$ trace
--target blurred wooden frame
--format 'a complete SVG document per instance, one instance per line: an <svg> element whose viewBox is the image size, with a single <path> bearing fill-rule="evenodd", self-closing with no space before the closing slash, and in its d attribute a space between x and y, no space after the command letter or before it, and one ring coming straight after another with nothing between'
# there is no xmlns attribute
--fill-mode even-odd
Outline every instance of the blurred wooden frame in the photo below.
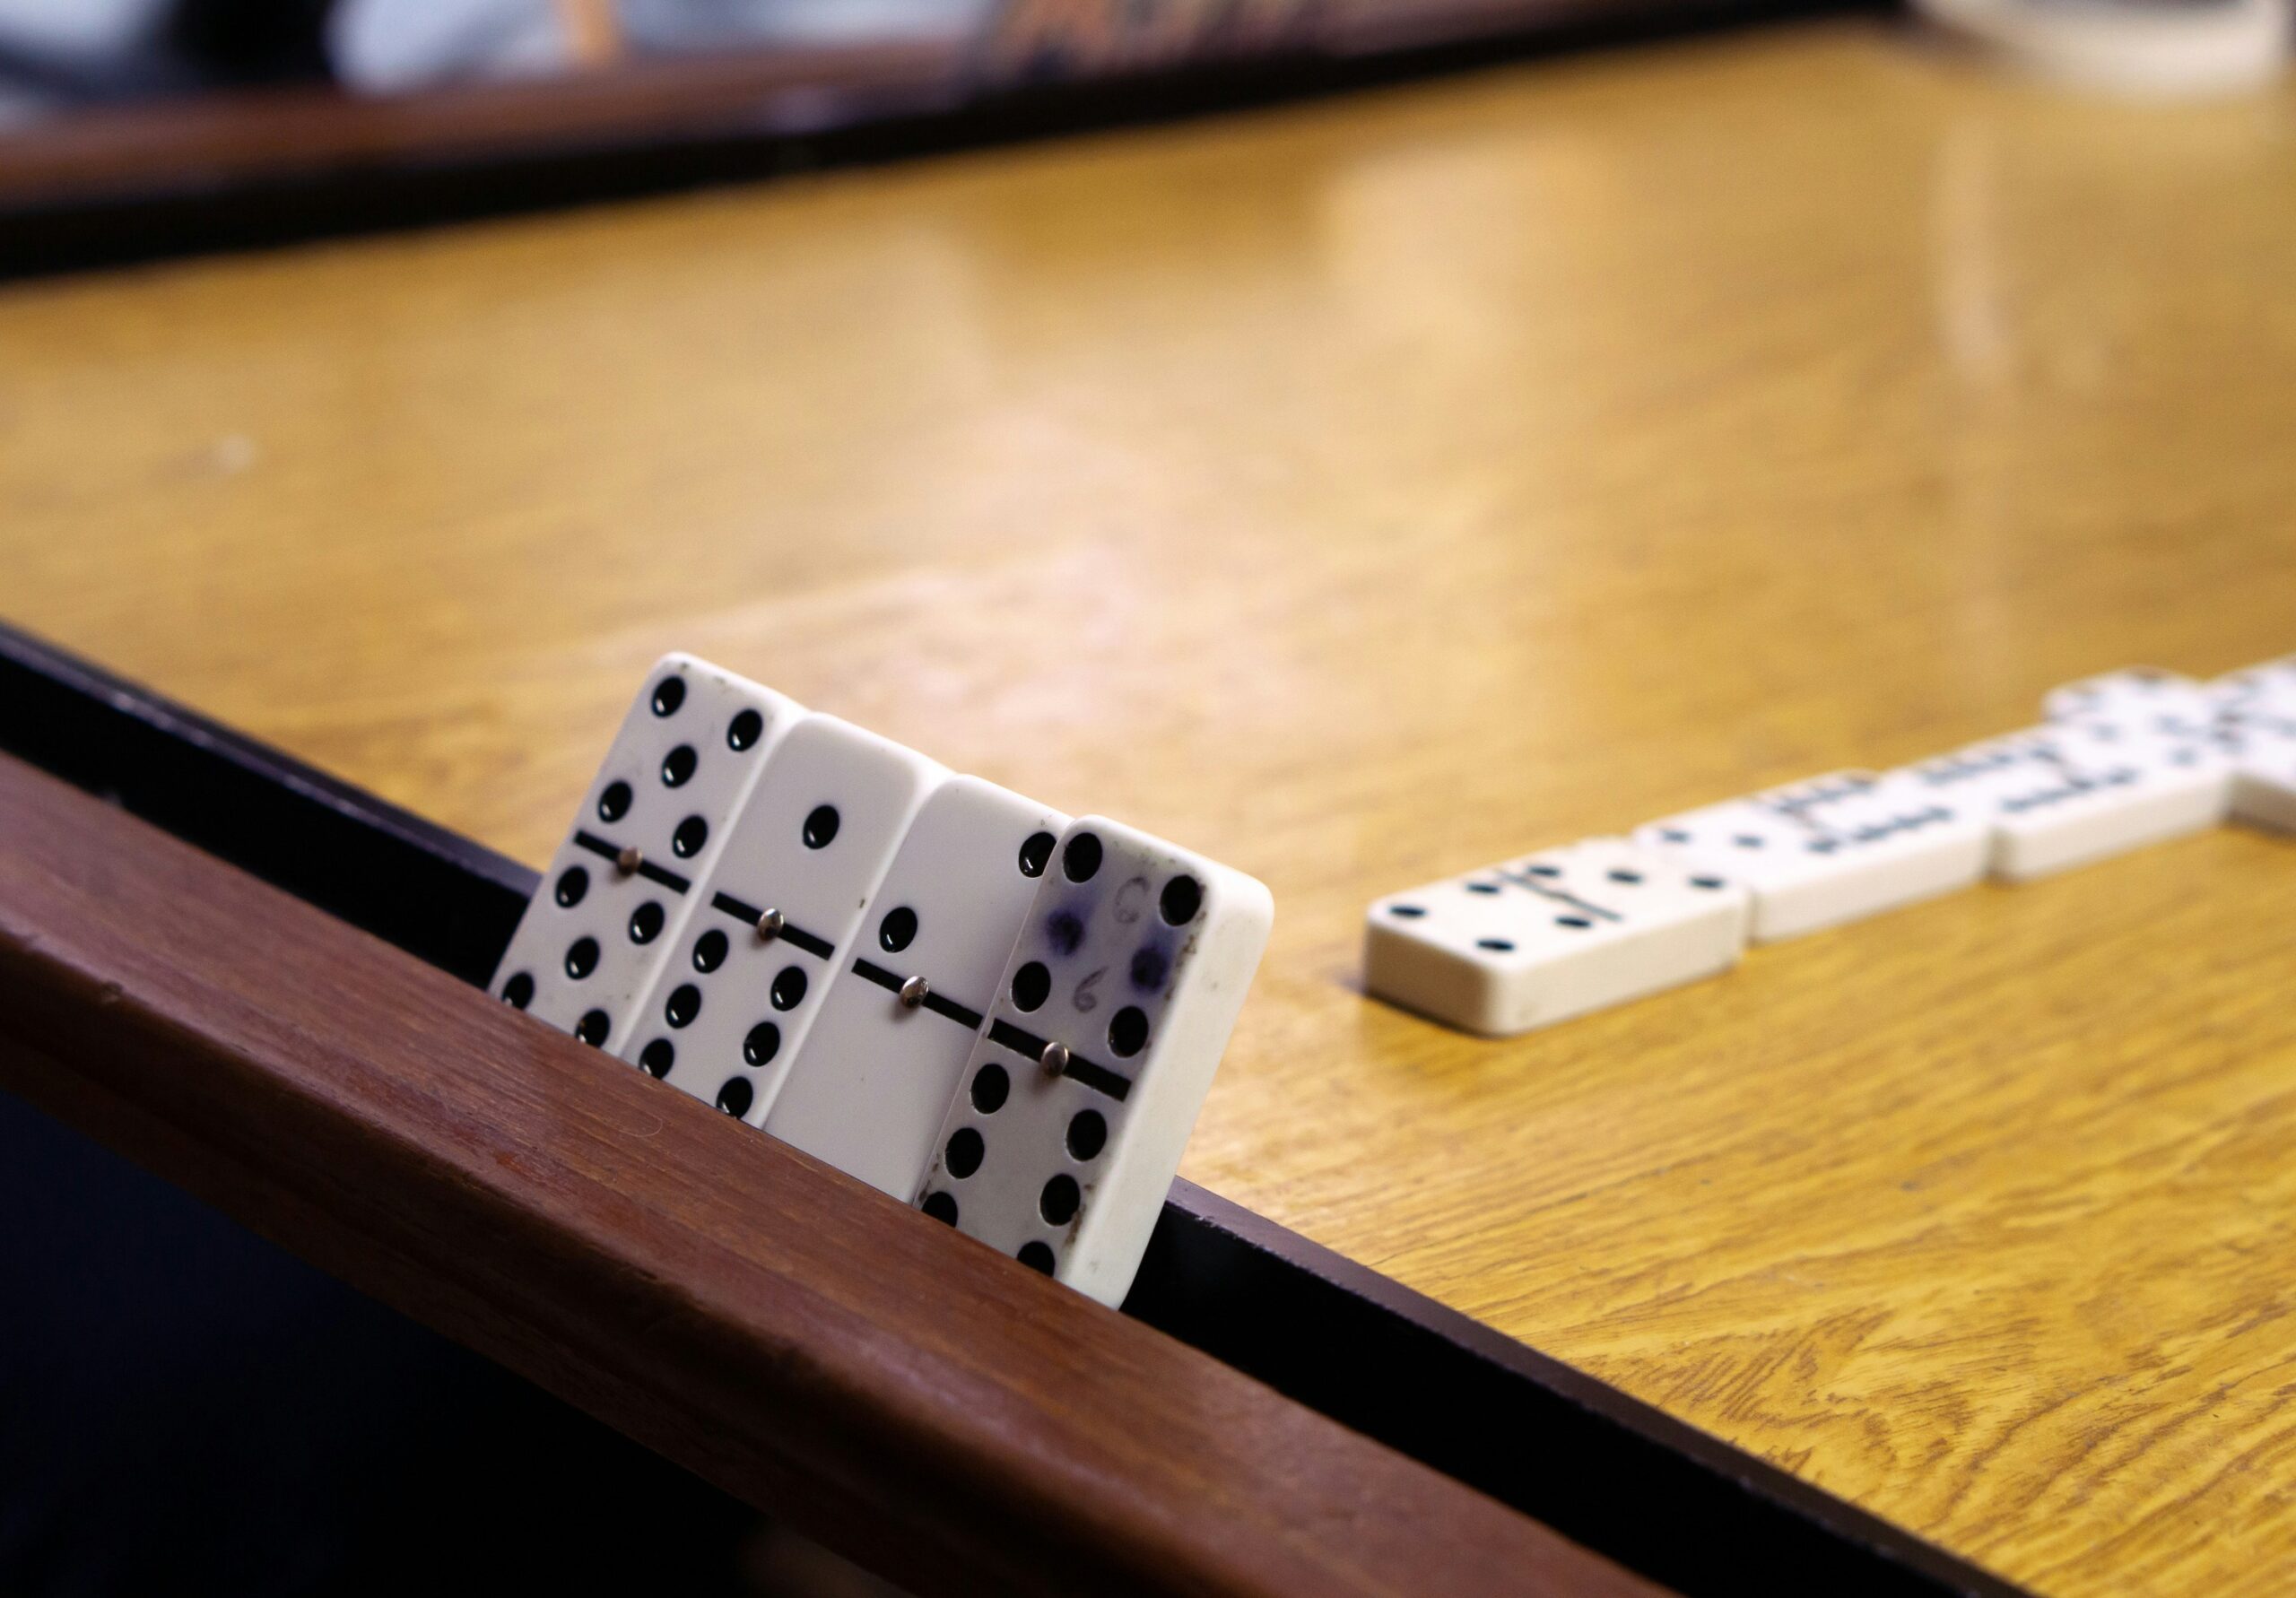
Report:
<svg viewBox="0 0 2296 1598"><path fill-rule="evenodd" d="M631 51L609 0L554 0L578 65L561 74L363 98L325 87L246 91L61 113L0 135L0 273L53 270L127 258L442 220L773 172L787 166L904 154L1309 92L1552 43L1839 7L1849 0L1255 0L1240 5L1184 0L1147 7L1124 0L1009 0L977 36L647 56Z"/></svg>

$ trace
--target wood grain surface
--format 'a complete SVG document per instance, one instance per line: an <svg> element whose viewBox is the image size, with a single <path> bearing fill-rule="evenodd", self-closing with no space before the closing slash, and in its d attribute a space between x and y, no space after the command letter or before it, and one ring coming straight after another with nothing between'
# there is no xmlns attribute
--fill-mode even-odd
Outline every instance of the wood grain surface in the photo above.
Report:
<svg viewBox="0 0 2296 1598"><path fill-rule="evenodd" d="M488 1354L918 1593L1656 1594L1655 1589L1502 1507L984 1248L952 1248L938 1223L500 1006L482 993L26 766L0 757L0 1079L318 1264Z"/></svg>
<svg viewBox="0 0 2296 1598"><path fill-rule="evenodd" d="M28 287L0 295L0 612L498 847L543 860L649 659L683 647L1069 811L1105 810L1256 873L1276 892L1276 938L1185 1166L1191 1177L2045 1593L2279 1592L2296 1583L2294 1165L2296 847L2228 829L2012 891L1989 888L1755 954L1730 977L1508 1043L1472 1041L1364 999L1355 973L1361 907L1378 892L1829 767L1897 763L2032 719L2048 685L2140 660L2207 673L2296 647L2294 99L2126 108L2014 84L1883 29L1837 25L1552 63L1243 117L480 229Z"/></svg>

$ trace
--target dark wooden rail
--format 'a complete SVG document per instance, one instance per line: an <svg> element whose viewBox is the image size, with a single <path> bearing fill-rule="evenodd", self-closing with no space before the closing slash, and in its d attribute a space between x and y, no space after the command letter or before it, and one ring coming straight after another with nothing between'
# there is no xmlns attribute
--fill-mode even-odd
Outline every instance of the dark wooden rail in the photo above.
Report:
<svg viewBox="0 0 2296 1598"><path fill-rule="evenodd" d="M1118 0L1060 4L1005 8L1001 26L978 38L631 58L578 73L363 97L321 85L247 90L78 109L9 130L0 145L0 277L513 212L1176 116L1462 65L1524 51L1863 4L1865 0L1359 0L1263 6L1266 27L1228 27L1223 8L1176 6L1177 29Z"/></svg>
<svg viewBox="0 0 2296 1598"><path fill-rule="evenodd" d="M1651 1588L1545 1528L1266 1389L1202 1354L1051 1283L828 1168L497 1004L460 982L39 772L0 757L0 1081L363 1290L481 1350L693 1470L920 1592L1300 1593L1651 1592Z"/></svg>

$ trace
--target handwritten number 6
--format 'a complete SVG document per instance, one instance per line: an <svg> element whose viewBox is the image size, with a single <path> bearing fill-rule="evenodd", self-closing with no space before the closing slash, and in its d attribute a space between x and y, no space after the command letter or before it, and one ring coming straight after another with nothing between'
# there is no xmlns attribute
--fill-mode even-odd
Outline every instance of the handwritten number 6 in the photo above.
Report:
<svg viewBox="0 0 2296 1598"><path fill-rule="evenodd" d="M1099 1002L1097 995L1092 990L1097 983L1107 974L1106 967L1095 970L1081 979L1074 992L1072 1002L1074 1009L1080 1012L1087 1012L1096 1008Z"/></svg>

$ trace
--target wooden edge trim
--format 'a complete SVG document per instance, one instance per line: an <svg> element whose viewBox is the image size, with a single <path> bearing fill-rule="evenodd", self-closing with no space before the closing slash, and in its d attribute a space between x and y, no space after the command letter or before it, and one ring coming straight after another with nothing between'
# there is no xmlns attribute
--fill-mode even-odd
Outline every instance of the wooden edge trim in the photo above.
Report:
<svg viewBox="0 0 2296 1598"><path fill-rule="evenodd" d="M1526 1518L934 1223L920 1214L495 1003L453 978L13 760L0 758L0 1081L316 1264L518 1372L715 1482L920 1593L1648 1593L1657 1590Z"/></svg>
<svg viewBox="0 0 2296 1598"><path fill-rule="evenodd" d="M598 70L390 94L362 95L328 86L250 90L75 110L12 132L0 142L0 204L18 207L168 189L206 192L238 183L470 157L582 148L636 137L800 134L874 117L948 109L966 94L966 57L955 42L755 50L630 62Z"/></svg>
<svg viewBox="0 0 2296 1598"><path fill-rule="evenodd" d="M636 152L648 161L680 147L806 137L996 109L1025 111L1032 100L1062 101L1044 130L1096 126L1343 85L1377 58L1403 74L1474 63L1545 42L1828 10L1873 8L1869 0L1284 0L1245 27L1175 6L1168 16L1133 22L1121 0L1013 4L977 32L844 44L738 48L690 54L629 55L551 74L362 94L334 84L241 89L81 108L9 130L0 140L0 213L22 217L217 198L260 189L283 204L309 187L384 173L421 182L464 169ZM961 145L982 135L950 126L920 140L919 149ZM669 162L663 183L691 180Z"/></svg>

